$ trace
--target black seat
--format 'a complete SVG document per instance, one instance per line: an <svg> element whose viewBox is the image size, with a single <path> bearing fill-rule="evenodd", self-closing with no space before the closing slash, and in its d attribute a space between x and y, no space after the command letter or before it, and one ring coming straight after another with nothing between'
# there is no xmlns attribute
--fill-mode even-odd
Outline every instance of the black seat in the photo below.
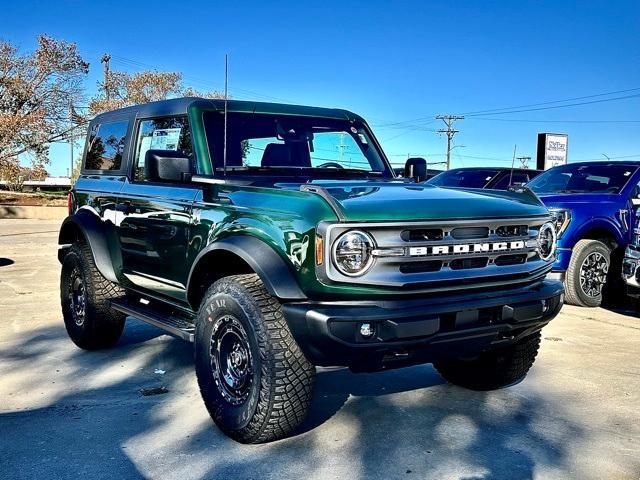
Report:
<svg viewBox="0 0 640 480"><path fill-rule="evenodd" d="M309 157L307 152L306 158L306 162L303 156L298 154L294 150L290 144L269 143L266 147L263 154L261 162L261 167L309 167L311 166Z"/></svg>

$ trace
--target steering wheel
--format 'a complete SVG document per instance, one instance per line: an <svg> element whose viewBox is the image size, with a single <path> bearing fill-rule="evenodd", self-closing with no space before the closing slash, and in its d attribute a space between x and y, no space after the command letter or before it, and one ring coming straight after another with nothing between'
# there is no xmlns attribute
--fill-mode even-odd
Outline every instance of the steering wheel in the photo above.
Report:
<svg viewBox="0 0 640 480"><path fill-rule="evenodd" d="M344 169L344 167L340 164L336 162L326 162L317 166L319 167L317 168L329 168Z"/></svg>

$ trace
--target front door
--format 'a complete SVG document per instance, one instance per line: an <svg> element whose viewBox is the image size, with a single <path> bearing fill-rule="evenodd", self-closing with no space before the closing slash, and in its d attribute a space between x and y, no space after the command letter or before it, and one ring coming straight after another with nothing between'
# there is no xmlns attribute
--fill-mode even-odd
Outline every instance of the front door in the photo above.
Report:
<svg viewBox="0 0 640 480"><path fill-rule="evenodd" d="M186 300L186 286L189 270L187 254L191 234L193 202L199 189L190 183L152 181L147 177L144 166L145 152L150 149L178 150L191 159L192 153L191 138L186 115L142 120L138 122L133 156L131 181L127 180L121 192L118 207L122 215L118 230L122 253L123 275L136 287L165 295L182 301Z"/></svg>

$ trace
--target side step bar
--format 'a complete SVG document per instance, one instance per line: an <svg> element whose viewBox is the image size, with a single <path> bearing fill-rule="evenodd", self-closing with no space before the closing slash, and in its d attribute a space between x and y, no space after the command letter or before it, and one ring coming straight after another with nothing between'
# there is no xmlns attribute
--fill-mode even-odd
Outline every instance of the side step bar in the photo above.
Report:
<svg viewBox="0 0 640 480"><path fill-rule="evenodd" d="M138 304L126 298L115 299L110 302L113 309L159 328L174 336L190 342L194 342L195 326L192 320L186 316L173 312L164 312L142 304Z"/></svg>

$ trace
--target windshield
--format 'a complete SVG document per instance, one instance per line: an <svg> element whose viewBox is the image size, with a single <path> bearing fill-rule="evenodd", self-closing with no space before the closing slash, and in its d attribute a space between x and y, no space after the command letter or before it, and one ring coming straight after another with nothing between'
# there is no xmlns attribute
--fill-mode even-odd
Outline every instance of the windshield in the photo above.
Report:
<svg viewBox="0 0 640 480"><path fill-rule="evenodd" d="M437 175L426 182L427 183L432 185L448 187L479 188L482 188L500 171L497 169L463 169L459 170L452 170L446 171Z"/></svg>
<svg viewBox="0 0 640 480"><path fill-rule="evenodd" d="M241 173L248 172L256 174L274 172L283 175L298 175L303 174L329 176L394 176L376 147L368 130L362 123L352 121L287 115L264 115L231 112L227 116L226 171ZM208 144L215 171L222 171L224 152L224 115L220 112L208 112L203 115Z"/></svg>
<svg viewBox="0 0 640 480"><path fill-rule="evenodd" d="M599 164L585 164L573 165L569 164L550 169L543 173L526 185L537 193L590 193L594 192L609 193L618 193L624 186L636 169L636 167L625 165Z"/></svg>

